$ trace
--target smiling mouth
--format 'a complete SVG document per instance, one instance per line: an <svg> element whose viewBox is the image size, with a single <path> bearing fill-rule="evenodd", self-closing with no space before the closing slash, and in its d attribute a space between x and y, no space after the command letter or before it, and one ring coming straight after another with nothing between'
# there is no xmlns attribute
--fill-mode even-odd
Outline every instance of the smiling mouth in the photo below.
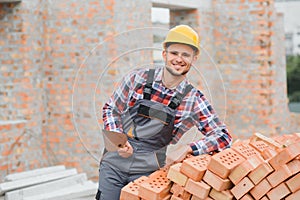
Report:
<svg viewBox="0 0 300 200"><path fill-rule="evenodd" d="M177 64L172 64L175 69L178 70L182 69L185 65Z"/></svg>

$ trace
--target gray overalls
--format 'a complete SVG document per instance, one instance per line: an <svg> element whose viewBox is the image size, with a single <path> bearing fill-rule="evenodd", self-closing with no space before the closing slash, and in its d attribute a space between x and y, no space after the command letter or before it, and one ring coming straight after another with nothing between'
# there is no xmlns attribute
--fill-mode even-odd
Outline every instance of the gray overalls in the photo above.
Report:
<svg viewBox="0 0 300 200"><path fill-rule="evenodd" d="M172 99L169 105L167 106L161 103L151 101L151 96L155 91L152 87L155 69L150 69L148 75L147 82L143 91L144 98L136 101L135 105L122 115L123 130L128 136L128 140L134 149L132 157L124 158L119 156L118 152L105 152L101 161L99 179L99 191L97 195L102 200L119 200L120 191L126 184L142 176L146 176L157 170L165 165L166 151L167 146L171 141L173 136L173 132L176 109L180 104L183 97L194 87L190 85L187 86L183 94L177 93Z"/></svg>

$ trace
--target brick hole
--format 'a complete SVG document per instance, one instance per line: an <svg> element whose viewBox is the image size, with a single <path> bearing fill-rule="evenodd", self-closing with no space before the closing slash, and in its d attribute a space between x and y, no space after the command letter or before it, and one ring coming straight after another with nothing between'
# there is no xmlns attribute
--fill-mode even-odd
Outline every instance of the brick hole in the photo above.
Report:
<svg viewBox="0 0 300 200"><path fill-rule="evenodd" d="M207 163L203 160L199 160L198 165L205 165Z"/></svg>
<svg viewBox="0 0 300 200"><path fill-rule="evenodd" d="M155 184L151 187L154 188L160 188L160 186L156 184Z"/></svg>

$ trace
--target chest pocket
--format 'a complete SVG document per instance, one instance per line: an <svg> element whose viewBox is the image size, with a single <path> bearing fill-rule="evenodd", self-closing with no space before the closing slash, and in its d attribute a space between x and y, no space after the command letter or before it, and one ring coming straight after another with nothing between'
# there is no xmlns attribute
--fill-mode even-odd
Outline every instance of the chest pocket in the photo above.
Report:
<svg viewBox="0 0 300 200"><path fill-rule="evenodd" d="M175 116L177 107L179 106L183 98L193 87L192 85L188 85L185 89L184 93L177 93L170 101L169 105L165 105L161 103L157 102L151 101L151 95L154 89L152 87L153 80L154 74L154 70L150 68L148 75L147 82L143 92L144 98L137 101L133 107L129 109L127 113L122 116L123 129L128 136L135 139L144 144L143 146L152 150L155 150L163 147L169 144L172 139L172 132L173 134Z"/></svg>

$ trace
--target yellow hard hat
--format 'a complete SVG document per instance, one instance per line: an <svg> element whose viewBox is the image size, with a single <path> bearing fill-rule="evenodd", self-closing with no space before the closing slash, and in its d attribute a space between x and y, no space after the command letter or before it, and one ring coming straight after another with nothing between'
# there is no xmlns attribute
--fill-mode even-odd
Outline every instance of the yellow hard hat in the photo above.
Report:
<svg viewBox="0 0 300 200"><path fill-rule="evenodd" d="M179 25L177 26L176 26L169 31L163 43L163 47L166 48L166 44L169 43L180 43L190 45L196 49L198 53L200 51L199 42L199 38L197 32L190 27L191 26L183 25Z"/></svg>

